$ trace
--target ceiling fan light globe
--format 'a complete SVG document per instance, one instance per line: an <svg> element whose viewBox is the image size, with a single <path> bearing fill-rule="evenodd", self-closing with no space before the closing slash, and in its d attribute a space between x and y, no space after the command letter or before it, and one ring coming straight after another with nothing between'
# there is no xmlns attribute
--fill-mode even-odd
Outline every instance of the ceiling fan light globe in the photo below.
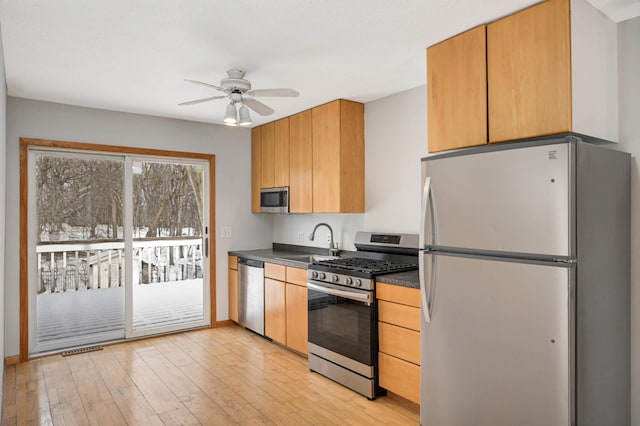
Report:
<svg viewBox="0 0 640 426"><path fill-rule="evenodd" d="M235 106L233 103L231 103L227 105L226 112L224 119L224 123L229 125L233 125L237 124L237 114Z"/></svg>
<svg viewBox="0 0 640 426"><path fill-rule="evenodd" d="M239 119L238 124L242 126L247 126L252 124L252 121L251 121L249 109L244 105L242 105L239 110Z"/></svg>

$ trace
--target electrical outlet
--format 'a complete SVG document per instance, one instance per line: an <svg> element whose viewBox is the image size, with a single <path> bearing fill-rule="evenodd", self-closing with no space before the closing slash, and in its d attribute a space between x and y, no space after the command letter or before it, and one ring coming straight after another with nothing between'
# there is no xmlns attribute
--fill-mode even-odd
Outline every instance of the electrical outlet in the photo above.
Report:
<svg viewBox="0 0 640 426"><path fill-rule="evenodd" d="M303 242L304 240L304 232L301 231L297 233L297 239L299 242Z"/></svg>
<svg viewBox="0 0 640 426"><path fill-rule="evenodd" d="M331 234L329 233L327 233L326 238L327 243L331 243Z"/></svg>

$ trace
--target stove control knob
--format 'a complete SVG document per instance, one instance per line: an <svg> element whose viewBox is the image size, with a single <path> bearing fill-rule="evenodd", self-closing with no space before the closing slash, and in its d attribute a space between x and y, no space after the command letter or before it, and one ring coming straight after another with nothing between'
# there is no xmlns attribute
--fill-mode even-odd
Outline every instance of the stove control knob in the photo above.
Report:
<svg viewBox="0 0 640 426"><path fill-rule="evenodd" d="M338 283L340 279L338 275L333 275L332 280L334 283Z"/></svg>
<svg viewBox="0 0 640 426"><path fill-rule="evenodd" d="M358 287L362 287L362 281L360 279L356 279L356 286Z"/></svg>
<svg viewBox="0 0 640 426"><path fill-rule="evenodd" d="M318 278L321 280L324 280L326 277L325 273L321 272L318 274Z"/></svg>
<svg viewBox="0 0 640 426"><path fill-rule="evenodd" d="M313 271L312 273L312 277L313 279L317 279L318 277L318 273L317 271Z"/></svg>
<svg viewBox="0 0 640 426"><path fill-rule="evenodd" d="M350 286L353 285L353 281L352 278L348 277L347 279L346 277L345 284Z"/></svg>

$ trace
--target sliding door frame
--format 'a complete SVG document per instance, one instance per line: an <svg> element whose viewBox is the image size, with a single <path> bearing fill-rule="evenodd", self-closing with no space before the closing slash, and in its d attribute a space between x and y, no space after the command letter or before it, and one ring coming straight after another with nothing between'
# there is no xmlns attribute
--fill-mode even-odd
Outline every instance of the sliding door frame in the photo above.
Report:
<svg viewBox="0 0 640 426"><path fill-rule="evenodd" d="M209 249L209 283L210 321L211 327L216 327L216 238L215 215L215 155L198 153L110 145L60 141L43 139L20 138L20 282L20 346L19 361L23 362L29 360L29 252L28 199L28 156L30 148L48 148L130 155L139 156L152 156L196 159L208 161L209 166Z"/></svg>

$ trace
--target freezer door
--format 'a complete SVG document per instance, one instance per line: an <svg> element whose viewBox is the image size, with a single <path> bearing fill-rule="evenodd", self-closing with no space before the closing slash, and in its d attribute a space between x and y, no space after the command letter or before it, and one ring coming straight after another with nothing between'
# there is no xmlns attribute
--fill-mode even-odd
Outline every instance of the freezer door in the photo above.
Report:
<svg viewBox="0 0 640 426"><path fill-rule="evenodd" d="M423 184L430 178L432 202L423 218L424 240L426 245L488 251L517 253L550 256L574 257L571 217L573 207L571 161L574 144L561 143L482 152L473 154L438 157L428 157L423 160ZM431 225L431 209L435 206L435 227Z"/></svg>
<svg viewBox="0 0 640 426"><path fill-rule="evenodd" d="M492 426L499 425L570 425L572 420L573 345L570 321L573 269L569 268L429 254L424 254L425 273L429 278L435 261L435 282L427 279L427 286L432 286L430 323L422 319L421 346L421 426L458 425Z"/></svg>

